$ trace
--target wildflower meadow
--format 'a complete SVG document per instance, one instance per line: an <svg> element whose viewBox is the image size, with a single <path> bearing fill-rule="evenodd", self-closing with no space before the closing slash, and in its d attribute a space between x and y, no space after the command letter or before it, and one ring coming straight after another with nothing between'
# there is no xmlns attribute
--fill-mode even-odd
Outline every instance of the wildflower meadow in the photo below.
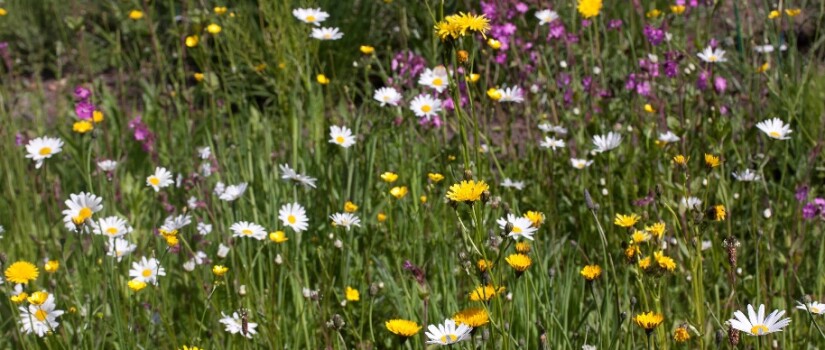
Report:
<svg viewBox="0 0 825 350"><path fill-rule="evenodd" d="M0 349L436 349L819 349L825 342L825 1L807 0L0 0Z"/></svg>

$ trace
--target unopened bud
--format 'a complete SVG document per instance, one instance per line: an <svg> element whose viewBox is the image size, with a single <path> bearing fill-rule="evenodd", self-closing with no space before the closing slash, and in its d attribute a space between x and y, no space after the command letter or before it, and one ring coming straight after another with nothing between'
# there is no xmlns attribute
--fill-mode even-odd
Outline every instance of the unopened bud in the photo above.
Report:
<svg viewBox="0 0 825 350"><path fill-rule="evenodd" d="M468 181L472 180L473 178L473 174L471 170L468 169L464 171L464 179Z"/></svg>
<svg viewBox="0 0 825 350"><path fill-rule="evenodd" d="M240 285L238 293L240 297L246 296L247 292L246 287L245 285Z"/></svg>

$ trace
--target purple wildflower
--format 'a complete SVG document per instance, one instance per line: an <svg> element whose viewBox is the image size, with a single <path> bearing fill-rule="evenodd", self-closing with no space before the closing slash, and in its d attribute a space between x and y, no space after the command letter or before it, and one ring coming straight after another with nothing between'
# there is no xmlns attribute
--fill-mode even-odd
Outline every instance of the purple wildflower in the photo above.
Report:
<svg viewBox="0 0 825 350"><path fill-rule="evenodd" d="M79 102L75 106L75 111L79 119L86 120L91 120L93 116L93 113L95 109L95 106L88 102L84 100Z"/></svg>

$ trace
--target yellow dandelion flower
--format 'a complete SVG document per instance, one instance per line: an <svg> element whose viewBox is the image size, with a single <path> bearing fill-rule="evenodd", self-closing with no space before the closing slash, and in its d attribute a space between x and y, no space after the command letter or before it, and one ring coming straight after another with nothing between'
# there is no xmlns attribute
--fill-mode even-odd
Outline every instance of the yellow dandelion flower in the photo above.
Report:
<svg viewBox="0 0 825 350"><path fill-rule="evenodd" d="M448 38L457 39L460 35L460 27L455 23L449 21L445 19L435 24L435 28L436 34L442 41Z"/></svg>
<svg viewBox="0 0 825 350"><path fill-rule="evenodd" d="M137 292L145 288L147 285L145 282L135 279L131 280L127 283L127 284L130 289L135 292Z"/></svg>
<svg viewBox="0 0 825 350"><path fill-rule="evenodd" d="M41 305L46 302L50 294L44 291L38 291L33 293L26 299L30 304L35 305Z"/></svg>
<svg viewBox="0 0 825 350"><path fill-rule="evenodd" d="M524 215L525 218L529 219L532 223L533 227L539 228L545 219L545 217L543 213L538 211L527 211Z"/></svg>
<svg viewBox="0 0 825 350"><path fill-rule="evenodd" d="M93 112L93 117L92 119L94 123L101 123L103 120L104 122L104 115L102 111L96 110L94 111Z"/></svg>
<svg viewBox="0 0 825 350"><path fill-rule="evenodd" d="M422 204L426 204L428 199L426 195L421 195L419 199Z"/></svg>
<svg viewBox="0 0 825 350"><path fill-rule="evenodd" d="M487 44L491 49L496 50L500 49L502 45L502 43L496 39L490 38L487 40Z"/></svg>
<svg viewBox="0 0 825 350"><path fill-rule="evenodd" d="M0 8L0 16L5 16L9 13L8 12L5 8Z"/></svg>
<svg viewBox="0 0 825 350"><path fill-rule="evenodd" d="M212 271L215 276L220 277L224 276L229 269L226 267L222 265L215 265L214 267L213 265Z"/></svg>
<svg viewBox="0 0 825 350"><path fill-rule="evenodd" d="M279 243L279 244L287 241L288 239L286 236L284 231L276 231L269 234L269 238L272 242Z"/></svg>
<svg viewBox="0 0 825 350"><path fill-rule="evenodd" d="M191 48L196 47L199 43L199 36L195 35L190 35L192 36L187 36L185 39L185 44L186 46Z"/></svg>
<svg viewBox="0 0 825 350"><path fill-rule="evenodd" d="M641 243L646 242L651 239L651 235L648 233L643 231L639 231L637 230L631 235L631 239L633 243L637 244Z"/></svg>
<svg viewBox="0 0 825 350"><path fill-rule="evenodd" d="M378 213L376 216L377 221L380 223L386 221L387 217L388 216L384 213Z"/></svg>
<svg viewBox="0 0 825 350"><path fill-rule="evenodd" d="M768 16L769 19L775 19L779 17L780 17L780 12L776 10L771 10Z"/></svg>
<svg viewBox="0 0 825 350"><path fill-rule="evenodd" d="M401 319L393 319L385 322L385 327L392 333L399 336L404 337L411 337L418 333L422 327L415 322L407 320Z"/></svg>
<svg viewBox="0 0 825 350"><path fill-rule="evenodd" d="M402 186L398 187L394 187L390 190L390 194L396 198L399 199L403 198L408 192L408 188L405 186Z"/></svg>
<svg viewBox="0 0 825 350"><path fill-rule="evenodd" d="M496 101L500 100L503 96L502 92L499 89L495 88L489 88L487 92L488 97L493 100Z"/></svg>
<svg viewBox="0 0 825 350"><path fill-rule="evenodd" d="M658 239L661 239L666 229L666 226L664 222L659 222L652 225L648 226L645 227L645 231L646 231L651 234Z"/></svg>
<svg viewBox="0 0 825 350"><path fill-rule="evenodd" d="M672 158L674 164L678 166L683 167L687 166L687 162L689 161L689 157L687 157L681 154L677 155Z"/></svg>
<svg viewBox="0 0 825 350"><path fill-rule="evenodd" d="M469 59L469 55L468 51L464 50L458 50L456 53L458 63L466 63Z"/></svg>
<svg viewBox="0 0 825 350"><path fill-rule="evenodd" d="M58 270L60 265L58 261L54 260L50 260L44 264L44 270L48 273L54 273Z"/></svg>
<svg viewBox="0 0 825 350"><path fill-rule="evenodd" d="M651 311L644 313L638 314L634 317L634 321L638 326L642 328L648 333L652 332L657 326L663 322L664 318L662 314L656 313Z"/></svg>
<svg viewBox="0 0 825 350"><path fill-rule="evenodd" d="M213 8L215 14L220 15L222 15L226 13L227 11L227 7L223 6L217 6Z"/></svg>
<svg viewBox="0 0 825 350"><path fill-rule="evenodd" d="M483 193L489 189L489 186L483 181L477 181L471 180L469 181L462 181L457 184L453 184L449 189L447 195L448 199L455 202L465 202L469 203L477 201L481 199Z"/></svg>
<svg viewBox="0 0 825 350"><path fill-rule="evenodd" d="M75 122L73 125L73 131L79 134L84 134L93 130L94 128L93 124L90 122L86 120L82 120Z"/></svg>
<svg viewBox="0 0 825 350"><path fill-rule="evenodd" d="M476 83L479 79L480 81L480 74L475 73L471 73L465 77L465 80L471 83Z"/></svg>
<svg viewBox="0 0 825 350"><path fill-rule="evenodd" d="M204 77L205 77L203 73L194 73L193 76L196 81L199 82L203 81Z"/></svg>
<svg viewBox="0 0 825 350"><path fill-rule="evenodd" d="M646 270L647 270L650 268L651 264L652 261L650 257L644 257L646 258L641 259L638 261L638 265L641 269Z"/></svg>
<svg viewBox="0 0 825 350"><path fill-rule="evenodd" d="M578 11L583 17L588 19L599 15L600 11L602 7L602 0L578 0L578 4L577 9Z"/></svg>
<svg viewBox="0 0 825 350"><path fill-rule="evenodd" d="M633 226L637 223L640 218L638 215L632 213L629 215L616 214L614 221L614 224L621 227L628 228Z"/></svg>
<svg viewBox="0 0 825 350"><path fill-rule="evenodd" d="M493 265L493 263L491 260L481 259L477 261L477 265L478 269L482 272L492 269Z"/></svg>
<svg viewBox="0 0 825 350"><path fill-rule="evenodd" d="M392 183L396 181L398 179L398 175L396 173L390 172L385 172L380 175L380 176L382 180L388 183Z"/></svg>
<svg viewBox="0 0 825 350"><path fill-rule="evenodd" d="M30 295L26 294L28 293L22 292L18 294L10 297L10 300L16 304L18 304L22 303L27 300L28 296Z"/></svg>
<svg viewBox="0 0 825 350"><path fill-rule="evenodd" d="M664 255L663 251L659 251L654 253L654 257L659 267L670 272L674 271L676 267L676 263L673 259L669 257Z"/></svg>
<svg viewBox="0 0 825 350"><path fill-rule="evenodd" d="M173 235L174 236L167 236L165 237L167 245L170 247L174 247L178 245L179 243L179 239L178 237Z"/></svg>
<svg viewBox="0 0 825 350"><path fill-rule="evenodd" d="M791 9L786 9L785 12L789 17L794 17L800 14L801 14L802 10L798 8L793 8Z"/></svg>
<svg viewBox="0 0 825 350"><path fill-rule="evenodd" d="M361 53L365 55L369 55L373 54L375 49L371 46L361 45L359 49Z"/></svg>
<svg viewBox="0 0 825 350"><path fill-rule="evenodd" d="M711 154L705 154L704 157L705 163L709 168L713 168L717 167L721 165L721 161L719 157Z"/></svg>
<svg viewBox="0 0 825 350"><path fill-rule="evenodd" d="M530 253L531 249L529 242L525 241L521 241L516 243L515 248L518 253L525 254Z"/></svg>
<svg viewBox="0 0 825 350"><path fill-rule="evenodd" d="M209 24L206 28L207 32L211 34L216 35L220 33L222 29L220 25L212 23L213 24Z"/></svg>
<svg viewBox="0 0 825 350"><path fill-rule="evenodd" d="M687 8L683 5L671 5L670 8L671 12L677 15L680 15L684 13L686 9Z"/></svg>
<svg viewBox="0 0 825 350"><path fill-rule="evenodd" d="M35 280L39 276L39 272L36 266L30 262L24 261L17 261L8 267L5 271L5 276L7 281L12 283L19 284L26 284L30 281Z"/></svg>
<svg viewBox="0 0 825 350"><path fill-rule="evenodd" d="M129 18L133 20L138 20L142 19L144 15L142 11L138 10L131 10L129 14Z"/></svg>
<svg viewBox="0 0 825 350"><path fill-rule="evenodd" d="M460 311L455 314L452 318L458 325L463 324L473 328L483 326L489 323L489 314L487 310L483 308L476 307L472 307Z"/></svg>
<svg viewBox="0 0 825 350"><path fill-rule="evenodd" d="M325 85L329 84L330 80L323 74L319 74L316 76L316 80L319 84L324 85Z"/></svg>
<svg viewBox="0 0 825 350"><path fill-rule="evenodd" d="M757 73L763 73L769 70L771 66L769 62L766 62L760 66L756 68Z"/></svg>
<svg viewBox="0 0 825 350"><path fill-rule="evenodd" d="M479 286L473 291L469 294L469 299L472 301L488 301L499 294L503 293L506 287L500 287L496 288L491 285L487 285L485 286Z"/></svg>
<svg viewBox="0 0 825 350"><path fill-rule="evenodd" d="M654 113L656 112L652 105L650 104L645 104L644 107L645 112L650 113Z"/></svg>
<svg viewBox="0 0 825 350"><path fill-rule="evenodd" d="M714 221L723 221L727 218L727 214L725 206L720 204L712 207L708 210L709 217L710 215Z"/></svg>
<svg viewBox="0 0 825 350"><path fill-rule="evenodd" d="M646 17L649 18L656 18L660 16L662 12L660 10L656 9L652 9L646 13Z"/></svg>
<svg viewBox="0 0 825 350"><path fill-rule="evenodd" d="M266 69L267 65L264 63L260 63L254 67L254 70L257 72L262 72Z"/></svg>
<svg viewBox="0 0 825 350"><path fill-rule="evenodd" d="M348 286L346 289L345 296L346 294L346 300L352 302L361 300L360 299L360 293L359 291Z"/></svg>
<svg viewBox="0 0 825 350"><path fill-rule="evenodd" d="M428 179L434 183L437 183L443 180L444 178L444 176L442 174L438 173L428 173Z"/></svg>
<svg viewBox="0 0 825 350"><path fill-rule="evenodd" d="M673 336L674 340L678 343L683 343L689 340L690 339L690 335L688 331L685 326L680 326L674 330Z"/></svg>
<svg viewBox="0 0 825 350"><path fill-rule="evenodd" d="M457 15L449 16L448 20L456 23L460 30L460 35L463 36L469 31L475 32L480 34L486 39L486 34L491 28L489 19L487 19L485 15L475 15L461 12Z"/></svg>
<svg viewBox="0 0 825 350"><path fill-rule="evenodd" d="M602 272L601 266L597 265L585 265L580 272L580 274L588 281L592 281L600 277Z"/></svg>
<svg viewBox="0 0 825 350"><path fill-rule="evenodd" d="M344 206L344 211L348 213L353 213L357 211L359 207L354 203L350 201L347 201Z"/></svg>
<svg viewBox="0 0 825 350"><path fill-rule="evenodd" d="M531 258L529 256L522 254L512 254L505 258L505 261L514 269L519 273L523 273L525 271L531 266L532 262Z"/></svg>
<svg viewBox="0 0 825 350"><path fill-rule="evenodd" d="M641 253L640 249L638 245L630 244L625 250L625 255L628 260L632 260L635 257Z"/></svg>

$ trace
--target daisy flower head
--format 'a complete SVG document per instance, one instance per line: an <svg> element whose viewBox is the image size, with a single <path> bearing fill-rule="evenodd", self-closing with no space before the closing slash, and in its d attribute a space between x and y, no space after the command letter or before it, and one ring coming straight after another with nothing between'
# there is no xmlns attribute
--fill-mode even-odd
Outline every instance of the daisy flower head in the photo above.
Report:
<svg viewBox="0 0 825 350"><path fill-rule="evenodd" d="M230 228L234 232L232 237L250 237L258 240L262 240L266 238L266 232L265 228L255 223L243 221L234 223Z"/></svg>
<svg viewBox="0 0 825 350"><path fill-rule="evenodd" d="M598 16L601 10L602 6L602 0L578 0L577 10L582 16L587 19Z"/></svg>
<svg viewBox="0 0 825 350"><path fill-rule="evenodd" d="M93 215L103 209L102 198L90 193L82 192L78 194L71 194L69 199L64 202L67 208L62 211L64 217L63 221L66 228L71 231L77 230L84 224L94 225L92 218ZM89 226L84 226L84 232L88 233Z"/></svg>
<svg viewBox="0 0 825 350"><path fill-rule="evenodd" d="M147 185L153 188L157 192L162 188L168 187L174 183L173 174L164 167L156 167L154 174L149 176L146 181Z"/></svg>
<svg viewBox="0 0 825 350"><path fill-rule="evenodd" d="M433 325L429 325L428 329L425 333L428 339L425 343L429 344L450 345L465 340L470 339L472 328L464 324L457 326L455 322L451 319L446 319L443 324Z"/></svg>
<svg viewBox="0 0 825 350"><path fill-rule="evenodd" d="M352 226L360 227L360 219L352 213L337 213L331 215L330 218L335 226L340 226L345 228L348 232Z"/></svg>
<svg viewBox="0 0 825 350"><path fill-rule="evenodd" d="M774 139L782 140L786 140L791 138L787 135L793 132L790 128L790 125L786 124L778 118L773 118L766 120L760 122L756 125L759 129L770 137Z"/></svg>
<svg viewBox="0 0 825 350"><path fill-rule="evenodd" d="M313 9L311 8L307 9L299 8L292 11L293 15L299 20L305 23L310 24L317 26L329 17L329 14L323 11L319 8Z"/></svg>
<svg viewBox="0 0 825 350"><path fill-rule="evenodd" d="M344 148L348 148L355 144L355 138L351 130L345 126L336 126L334 125L330 127L330 138L329 142L336 144Z"/></svg>
<svg viewBox="0 0 825 350"><path fill-rule="evenodd" d="M502 181L501 186L507 188L513 188L517 190L523 190L525 186L525 185L524 181L514 181L510 178L506 178Z"/></svg>
<svg viewBox="0 0 825 350"><path fill-rule="evenodd" d="M576 158L571 158L570 160L573 167L577 169L583 169L592 165L593 161L591 160L582 159Z"/></svg>
<svg viewBox="0 0 825 350"><path fill-rule="evenodd" d="M117 161L111 160L103 160L97 162L97 167L102 171L107 172L111 172L115 170L117 166Z"/></svg>
<svg viewBox="0 0 825 350"><path fill-rule="evenodd" d="M418 118L425 118L429 120L437 115L442 109L442 102L438 99L426 94L421 94L413 99L410 104L410 108Z"/></svg>
<svg viewBox="0 0 825 350"><path fill-rule="evenodd" d="M297 232L301 232L307 230L308 226L308 220L305 209L299 203L289 203L282 206L279 211L279 218L285 226L288 226Z"/></svg>
<svg viewBox="0 0 825 350"><path fill-rule="evenodd" d="M542 25L547 24L554 21L559 18L559 14L554 11L547 9L539 11L535 12L535 17L539 19L539 25Z"/></svg>
<svg viewBox="0 0 825 350"><path fill-rule="evenodd" d="M166 272L164 268L160 266L160 262L154 258L148 259L144 256L140 261L136 261L132 263L132 268L129 272L129 276L144 283L157 285L159 275L160 276L165 276Z"/></svg>
<svg viewBox="0 0 825 350"><path fill-rule="evenodd" d="M110 238L106 245L107 247L107 256L114 257L119 262L126 256L132 253L137 247L137 245L131 243L125 239L121 238Z"/></svg>
<svg viewBox="0 0 825 350"><path fill-rule="evenodd" d="M427 68L420 76L418 82L419 85L423 85L435 89L439 93L443 92L447 88L448 84L448 74L446 68L443 66L439 66L433 69Z"/></svg>
<svg viewBox="0 0 825 350"><path fill-rule="evenodd" d="M132 231L132 227L130 227L125 219L115 216L111 216L109 217L103 218L98 221L96 226L93 231L94 234L101 235L105 235L112 238L116 237L120 237L129 233Z"/></svg>
<svg viewBox="0 0 825 350"><path fill-rule="evenodd" d="M300 174L295 171L287 164L280 164L279 168L281 172L281 179L289 181L294 181L306 187L316 188L316 183L317 179L310 177L306 175Z"/></svg>
<svg viewBox="0 0 825 350"><path fill-rule="evenodd" d="M564 127L559 125L555 125L545 122L538 124L538 128L543 132L548 133L553 133L559 135L566 135L568 132L567 128Z"/></svg>
<svg viewBox="0 0 825 350"><path fill-rule="evenodd" d="M378 89L374 92L373 99L379 102L382 107L388 105L397 106L400 101L401 101L402 97L400 93L396 89L392 87L385 87Z"/></svg>
<svg viewBox="0 0 825 350"><path fill-rule="evenodd" d="M565 147L565 143L563 140L557 139L554 137L545 136L544 140L540 142L539 146L542 148L546 149L550 149L554 151L558 148L563 148Z"/></svg>
<svg viewBox="0 0 825 350"><path fill-rule="evenodd" d="M667 132L659 134L658 141L663 144L674 143L672 142L677 142L681 139L671 131L667 131Z"/></svg>
<svg viewBox="0 0 825 350"><path fill-rule="evenodd" d="M788 318L781 319L785 312L784 310L775 310L766 316L765 313L765 305L759 304L758 313L750 303L747 307L748 314L747 318L742 311L737 310L734 314L734 318L728 320L732 328L736 329L747 334L755 336L761 336L780 331L792 321Z"/></svg>
<svg viewBox="0 0 825 350"><path fill-rule="evenodd" d="M620 144L622 140L622 136L619 134L611 131L606 135L597 135L593 137L593 143L596 147L595 151L599 153L605 152L617 148Z"/></svg>
<svg viewBox="0 0 825 350"><path fill-rule="evenodd" d="M310 37L320 40L337 40L342 38L344 34L340 32L338 28L331 28L324 27L320 28L313 28Z"/></svg>
<svg viewBox="0 0 825 350"><path fill-rule="evenodd" d="M245 310L241 310L242 317L238 312L233 312L232 316L227 316L224 312L221 313L223 317L218 321L225 325L225 331L233 334L237 334L239 333L247 338L251 339L253 335L257 333L255 329L258 323L248 322L247 314Z"/></svg>
<svg viewBox="0 0 825 350"><path fill-rule="evenodd" d="M502 230L506 230L508 225L511 224L512 228L508 234L508 236L517 240L521 238L525 238L529 240L534 240L533 235L538 229L532 226L532 222L530 219L523 217L519 217L511 213L504 218L497 219L497 222Z"/></svg>
<svg viewBox="0 0 825 350"><path fill-rule="evenodd" d="M517 86L511 87L505 87L497 90L500 95L499 102L509 102L520 103L524 101L524 96L523 98L524 93L522 89Z"/></svg>
<svg viewBox="0 0 825 350"><path fill-rule="evenodd" d="M726 52L719 48L714 49L710 45L701 52L696 55L705 62L710 63L720 63L728 61L725 57Z"/></svg>
<svg viewBox="0 0 825 350"><path fill-rule="evenodd" d="M797 305L796 308L803 310L810 311L810 313L818 315L825 314L825 304L821 303L817 301L813 301L805 304L803 304L797 301Z"/></svg>
<svg viewBox="0 0 825 350"><path fill-rule="evenodd" d="M177 231L192 223L191 222L191 215L187 214L183 214L175 216L170 216L165 219L163 224L159 229L170 232L173 231Z"/></svg>
<svg viewBox="0 0 825 350"><path fill-rule="evenodd" d="M489 186L483 181L478 181L471 180L467 181L461 181L460 183L454 184L450 187L446 196L450 201L459 202L471 203L480 200L485 192L489 190Z"/></svg>
<svg viewBox="0 0 825 350"><path fill-rule="evenodd" d="M47 298L39 305L30 304L26 307L22 306L19 307L20 313L20 319L19 323L21 332L28 334L34 333L43 338L47 333L52 332L60 325L56 319L65 312L61 310L57 310L53 295L49 294Z"/></svg>
<svg viewBox="0 0 825 350"><path fill-rule="evenodd" d="M689 209L691 210L701 208L702 204L702 202L699 198L695 197L684 197L680 200L680 204L679 202L681 208Z"/></svg>
<svg viewBox="0 0 825 350"><path fill-rule="evenodd" d="M244 182L245 183L240 183L236 185L231 185L226 187L224 191L219 197L221 200L229 202L235 201L237 199L244 193L248 186L248 184Z"/></svg>
<svg viewBox="0 0 825 350"><path fill-rule="evenodd" d="M408 338L413 336L419 332L422 327L416 323L417 322L401 319L392 319L385 322L385 328L392 333L401 337Z"/></svg>
<svg viewBox="0 0 825 350"><path fill-rule="evenodd" d="M663 322L664 318L662 314L651 311L650 312L642 313L636 315L633 319L636 324L643 329L649 334L659 325Z"/></svg>
<svg viewBox="0 0 825 350"><path fill-rule="evenodd" d="M9 266L4 273L7 281L17 284L26 284L30 281L35 280L39 276L39 272L37 267L33 264L29 262L25 261L17 261Z"/></svg>
<svg viewBox="0 0 825 350"><path fill-rule="evenodd" d="M27 152L26 157L35 161L35 166L38 170L42 165L44 160L51 157L53 155L61 152L63 144L63 141L59 138L43 137L39 137L29 141L25 148Z"/></svg>
<svg viewBox="0 0 825 350"><path fill-rule="evenodd" d="M753 170L749 169L746 169L742 171L737 173L738 172L733 172L732 175L737 181L746 182L758 181L762 178Z"/></svg>

